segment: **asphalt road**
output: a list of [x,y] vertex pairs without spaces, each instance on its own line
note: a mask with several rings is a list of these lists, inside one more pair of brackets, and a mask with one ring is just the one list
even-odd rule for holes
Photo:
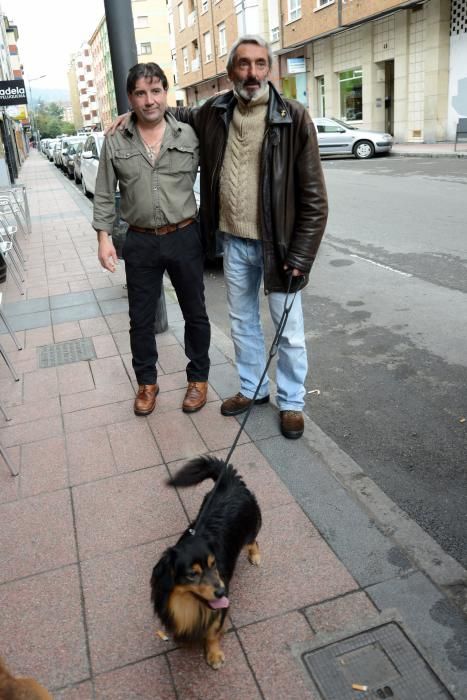
[[[310,368],[307,384],[306,412],[407,514],[418,522],[447,552],[467,567],[467,449],[467,341],[467,160],[389,157],[363,162],[345,158],[323,161],[330,202],[330,221],[303,300]],[[222,269],[208,269],[206,275],[207,304],[211,321],[229,333]],[[272,340],[272,330],[265,301],[263,317],[267,339]]]

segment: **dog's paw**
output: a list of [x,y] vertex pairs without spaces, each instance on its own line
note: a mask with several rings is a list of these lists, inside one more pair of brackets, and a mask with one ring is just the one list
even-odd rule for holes
[[225,657],[224,653],[220,650],[215,650],[217,651],[212,651],[208,652],[207,657],[207,663],[215,670],[221,668],[225,661]]
[[260,552],[255,552],[248,555],[248,559],[251,564],[256,566],[260,566],[261,562],[261,557],[259,553]]

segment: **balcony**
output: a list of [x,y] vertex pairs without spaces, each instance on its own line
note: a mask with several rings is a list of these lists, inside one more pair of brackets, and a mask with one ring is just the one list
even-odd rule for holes
[[193,27],[196,21],[197,14],[196,10],[194,10],[188,15],[187,22],[188,27]]

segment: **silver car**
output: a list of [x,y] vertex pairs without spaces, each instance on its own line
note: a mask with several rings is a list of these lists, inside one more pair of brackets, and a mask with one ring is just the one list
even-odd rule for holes
[[391,134],[382,132],[361,130],[338,119],[332,118],[320,117],[312,119],[317,131],[319,150],[321,155],[353,154],[357,159],[368,159],[379,153],[387,153],[391,150],[393,143],[393,138]]

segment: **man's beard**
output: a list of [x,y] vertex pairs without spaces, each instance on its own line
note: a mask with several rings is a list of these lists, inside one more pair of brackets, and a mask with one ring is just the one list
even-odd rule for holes
[[234,86],[236,93],[242,97],[245,101],[249,101],[257,96],[265,90],[268,84],[267,79],[259,81],[260,80],[251,81],[250,85],[254,83],[256,88],[254,91],[248,90],[246,86],[247,86],[250,81],[246,80],[240,81],[234,81]]

